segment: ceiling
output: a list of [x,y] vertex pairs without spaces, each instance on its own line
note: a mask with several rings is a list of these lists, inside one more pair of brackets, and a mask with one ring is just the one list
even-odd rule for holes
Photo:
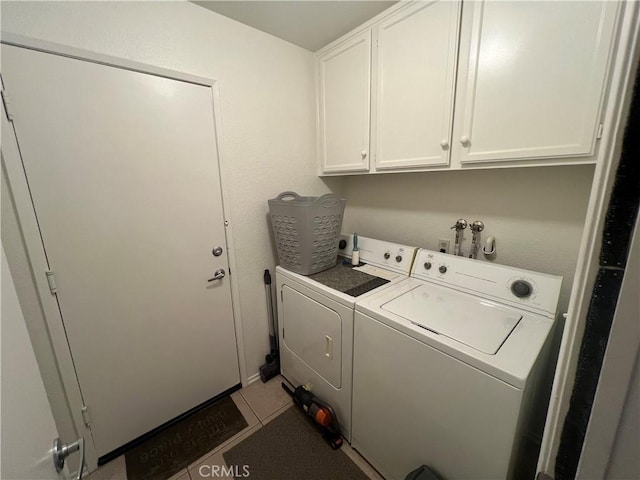
[[397,1],[329,1],[300,0],[278,1],[248,1],[242,0],[228,1],[206,0],[192,2],[198,5],[312,51],[316,51],[368,20],[395,3]]

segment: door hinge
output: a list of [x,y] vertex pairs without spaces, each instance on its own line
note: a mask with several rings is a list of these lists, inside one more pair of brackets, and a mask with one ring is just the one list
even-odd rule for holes
[[285,337],[285,330],[283,327],[282,331],[283,333],[282,334],[284,340]]
[[6,90],[2,89],[0,93],[5,110],[6,116],[9,121],[13,121],[13,114],[11,106],[11,102]]
[[85,426],[89,428],[91,424],[90,421],[89,409],[87,405],[83,405],[81,409],[83,419]]
[[50,290],[50,291],[53,295],[57,293],[57,286],[55,280],[54,272],[52,271],[45,271]]
[[281,290],[280,292],[281,296],[280,294],[281,298],[281,302],[282,302],[284,301],[283,296],[283,290]]
[[603,134],[603,130],[604,126],[602,122],[601,124],[599,124],[597,132],[597,139],[601,139],[601,138]]

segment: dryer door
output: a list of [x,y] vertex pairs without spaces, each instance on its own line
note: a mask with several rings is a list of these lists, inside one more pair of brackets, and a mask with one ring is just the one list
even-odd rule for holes
[[282,327],[284,331],[284,342],[287,348],[301,360],[336,388],[341,388],[342,382],[342,320],[340,314],[328,304],[321,303],[306,295],[293,289],[287,285],[283,285],[281,290],[282,300]]

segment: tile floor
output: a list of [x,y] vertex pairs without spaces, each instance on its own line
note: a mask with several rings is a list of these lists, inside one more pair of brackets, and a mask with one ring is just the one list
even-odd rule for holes
[[[231,395],[232,398],[248,423],[246,428],[202,457],[186,468],[175,475],[168,480],[196,480],[226,477],[212,477],[211,468],[216,465],[226,466],[222,454],[265,425],[293,404],[291,398],[281,387],[282,377],[278,376],[265,384],[259,380]],[[126,480],[126,469],[124,456],[120,456],[92,473],[87,480]],[[341,450],[373,480],[383,480],[381,476],[355,451],[345,441]]]

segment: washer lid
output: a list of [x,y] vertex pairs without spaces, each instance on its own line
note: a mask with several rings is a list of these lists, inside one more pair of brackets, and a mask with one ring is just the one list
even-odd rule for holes
[[492,302],[460,293],[434,285],[421,285],[382,305],[381,308],[404,318],[419,326],[462,343],[484,353],[495,354],[522,318],[517,312]]

